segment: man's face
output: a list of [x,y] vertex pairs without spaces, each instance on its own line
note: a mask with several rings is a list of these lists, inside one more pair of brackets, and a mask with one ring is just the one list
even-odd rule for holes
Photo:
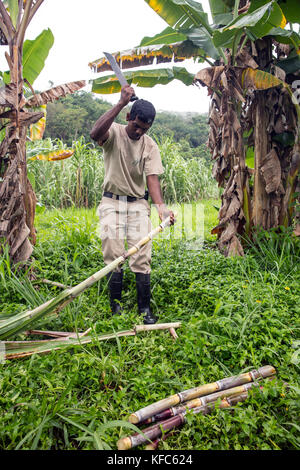
[[126,118],[128,122],[128,125],[126,126],[126,130],[129,137],[133,140],[138,140],[150,129],[151,125],[152,124],[149,124],[145,123],[136,116],[134,120],[130,120],[129,115],[128,113]]

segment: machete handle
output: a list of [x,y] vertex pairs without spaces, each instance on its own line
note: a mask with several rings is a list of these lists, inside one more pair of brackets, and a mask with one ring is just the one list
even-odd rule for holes
[[130,100],[130,102],[131,102],[135,101],[139,99],[136,95],[133,95]]

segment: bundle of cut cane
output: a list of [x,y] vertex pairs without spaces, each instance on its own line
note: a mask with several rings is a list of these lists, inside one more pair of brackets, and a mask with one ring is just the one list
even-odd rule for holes
[[34,309],[25,311],[8,318],[2,319],[0,317],[0,341],[8,338],[20,332],[25,330],[35,322],[46,315],[57,313],[61,310],[84,291],[121,265],[131,256],[137,252],[143,246],[149,242],[156,235],[170,225],[170,216],[163,221],[163,222],[124,254],[105,267],[88,278],[76,286],[66,289],[54,298]]
[[[129,422],[136,424],[146,424],[157,421],[158,423],[143,430],[143,435],[138,433],[126,437],[119,440],[117,445],[119,450],[127,450],[142,444],[148,443],[159,438],[162,434],[182,425],[185,421],[187,412],[207,414],[214,410],[217,400],[221,400],[219,404],[219,408],[228,408],[246,399],[250,388],[259,386],[258,382],[262,379],[272,377],[277,373],[273,366],[268,365],[258,369],[235,376],[225,378],[215,382],[207,384],[184,391],[152,404],[130,415]],[[178,407],[173,406],[183,403],[184,404]]]

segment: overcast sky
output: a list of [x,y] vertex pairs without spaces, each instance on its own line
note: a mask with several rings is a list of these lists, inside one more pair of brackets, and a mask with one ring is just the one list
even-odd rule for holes
[[[35,88],[41,91],[49,88],[49,79],[57,85],[71,81],[83,79],[93,79],[108,73],[97,74],[93,73],[88,66],[89,62],[97,59],[103,55],[103,51],[113,52],[130,48],[138,45],[144,36],[152,36],[162,31],[168,25],[142,0],[112,0],[106,1],[90,0],[45,0],[30,24],[26,35],[26,39],[34,39],[44,28],[50,28],[54,35],[55,41],[46,61],[45,67],[34,84]],[[152,101],[158,110],[207,112],[209,100],[206,89],[193,86],[188,87],[176,80],[166,86],[158,85],[151,89],[135,87],[137,96]],[[190,60],[176,65],[185,65],[190,73],[195,73],[204,66]],[[96,95],[114,104],[118,99],[118,94],[112,95]],[[209,11],[208,0],[203,0],[202,4],[205,11]],[[5,62],[1,60],[1,69]],[[85,90],[91,90],[89,85]],[[163,64],[164,68],[170,64]]]

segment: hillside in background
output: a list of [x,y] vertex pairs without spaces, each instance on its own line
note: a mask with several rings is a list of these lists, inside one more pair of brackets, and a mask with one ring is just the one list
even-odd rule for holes
[[[44,138],[50,137],[52,139],[59,138],[69,145],[74,141],[84,136],[86,143],[91,141],[89,134],[92,127],[96,120],[106,111],[112,107],[112,104],[99,98],[95,99],[93,93],[80,91],[57,102],[47,104],[47,123]],[[175,142],[180,142],[183,152],[185,158],[196,157],[201,157],[210,162],[210,157],[206,145],[208,134],[207,114],[187,113],[178,113],[158,111],[153,125],[149,134],[154,138],[160,141],[165,137],[172,137]],[[116,121],[125,124],[126,109],[121,112]]]

